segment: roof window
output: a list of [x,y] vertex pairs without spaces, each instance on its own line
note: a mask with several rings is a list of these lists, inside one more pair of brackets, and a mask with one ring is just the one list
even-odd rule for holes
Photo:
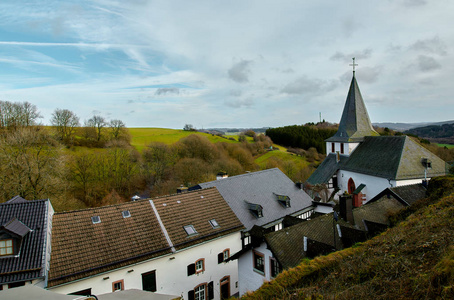
[[259,218],[263,217],[263,207],[261,205],[252,203],[246,202],[248,206],[248,208],[251,213],[254,217]]
[[197,231],[195,229],[193,225],[188,225],[184,226],[184,229],[188,235],[189,236],[191,236],[197,234]]
[[291,207],[290,202],[290,197],[285,195],[281,195],[275,194],[276,196],[277,201],[283,206],[287,208]]
[[214,228],[213,229],[217,228],[221,227],[220,226],[216,220],[214,219],[210,220],[209,221],[210,225]]
[[122,211],[122,215],[124,219],[125,218],[131,217],[131,215],[129,211],[130,210],[125,210],[127,211]]
[[100,217],[98,216],[92,216],[91,219],[93,224],[101,223]]

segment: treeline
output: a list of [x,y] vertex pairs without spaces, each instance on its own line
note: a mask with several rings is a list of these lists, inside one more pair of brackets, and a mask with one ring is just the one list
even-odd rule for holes
[[287,147],[300,148],[308,150],[310,148],[314,146],[319,153],[325,153],[325,140],[335,134],[337,130],[336,126],[319,124],[315,125],[309,124],[304,125],[297,125],[268,129],[266,131],[266,135],[272,139],[276,143]]
[[405,131],[404,133],[426,138],[433,142],[442,143],[449,143],[454,144],[454,124],[444,124],[442,125],[433,125],[415,128]]
[[[189,186],[216,179],[216,174],[221,171],[226,172],[231,176],[241,174],[247,171],[255,171],[260,168],[254,161],[254,157],[263,153],[273,144],[265,135],[253,136],[253,142],[223,143],[212,144],[206,137],[196,134],[187,137],[172,145],[153,143],[148,146],[140,153],[128,143],[125,125],[114,127],[111,122],[104,121],[103,127],[99,119],[85,122],[86,127],[76,127],[78,120],[66,110],[64,120],[74,119],[70,122],[53,122],[54,126],[48,127],[38,125],[39,114],[35,106],[33,116],[26,121],[11,115],[2,115],[9,122],[3,122],[0,131],[0,202],[6,201],[17,195],[27,199],[50,198],[57,211],[112,204],[127,201],[135,194],[148,197],[175,193],[180,185]],[[88,143],[91,148],[78,146]],[[55,115],[65,111],[57,109]],[[25,103],[14,103],[19,106]],[[120,133],[114,130],[120,128]]]

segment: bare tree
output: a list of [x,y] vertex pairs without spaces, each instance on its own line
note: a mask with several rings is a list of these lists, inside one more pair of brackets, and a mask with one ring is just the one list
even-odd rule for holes
[[124,122],[118,119],[114,119],[109,122],[110,131],[112,138],[112,139],[117,140],[122,138],[127,139],[128,134],[127,133],[126,126]]
[[6,128],[11,130],[15,130],[22,127],[28,127],[32,126],[37,125],[37,120],[42,117],[39,113],[36,106],[28,102],[18,102],[0,101],[0,128]]
[[167,170],[175,163],[177,159],[176,154],[169,146],[163,143],[154,142],[148,145],[143,151],[143,167],[148,179],[154,178],[154,184],[160,184]]
[[96,135],[96,140],[99,141],[101,140],[102,136],[103,129],[107,124],[107,123],[104,117],[97,115],[95,115],[87,121],[85,125],[86,127],[90,127],[95,129]]
[[58,108],[53,112],[51,120],[51,124],[56,127],[57,135],[59,139],[65,142],[72,141],[73,135],[74,137],[76,127],[80,126],[79,119],[75,113],[67,109],[60,109]]

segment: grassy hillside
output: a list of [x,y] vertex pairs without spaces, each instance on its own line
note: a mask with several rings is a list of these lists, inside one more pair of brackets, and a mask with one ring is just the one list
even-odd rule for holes
[[[140,151],[147,145],[153,142],[159,142],[164,143],[170,145],[175,143],[182,138],[186,137],[192,134],[197,134],[205,136],[213,143],[220,142],[236,142],[225,138],[214,135],[203,133],[191,131],[178,130],[174,129],[158,128],[128,128],[129,132],[131,136],[131,145]],[[228,136],[233,138],[237,141],[239,137],[235,136]]]
[[[404,221],[373,239],[357,246],[302,262],[298,267],[286,270],[274,280],[265,284],[255,292],[245,296],[241,299],[454,299],[454,194],[452,194],[454,183],[454,176],[434,181],[433,196],[417,204],[418,209]],[[407,209],[400,214],[403,218],[413,209]],[[451,195],[446,196],[448,189]],[[433,199],[440,196],[439,200]]]

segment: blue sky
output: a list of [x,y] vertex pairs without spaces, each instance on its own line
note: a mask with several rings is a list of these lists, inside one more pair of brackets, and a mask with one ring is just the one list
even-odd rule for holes
[[199,128],[228,127],[274,127],[318,121],[320,112],[326,121],[339,122],[352,74],[351,58],[356,56],[356,76],[372,122],[422,122],[452,120],[454,116],[453,54],[454,36],[452,17],[454,2],[449,0],[343,1],[264,1],[116,1],[104,0],[82,1],[0,1],[0,101],[28,101],[36,105],[43,116],[41,122],[48,125],[52,112],[57,108],[75,111],[82,123],[97,113],[108,119],[121,119],[130,127],[154,127],[181,128],[187,123]]

